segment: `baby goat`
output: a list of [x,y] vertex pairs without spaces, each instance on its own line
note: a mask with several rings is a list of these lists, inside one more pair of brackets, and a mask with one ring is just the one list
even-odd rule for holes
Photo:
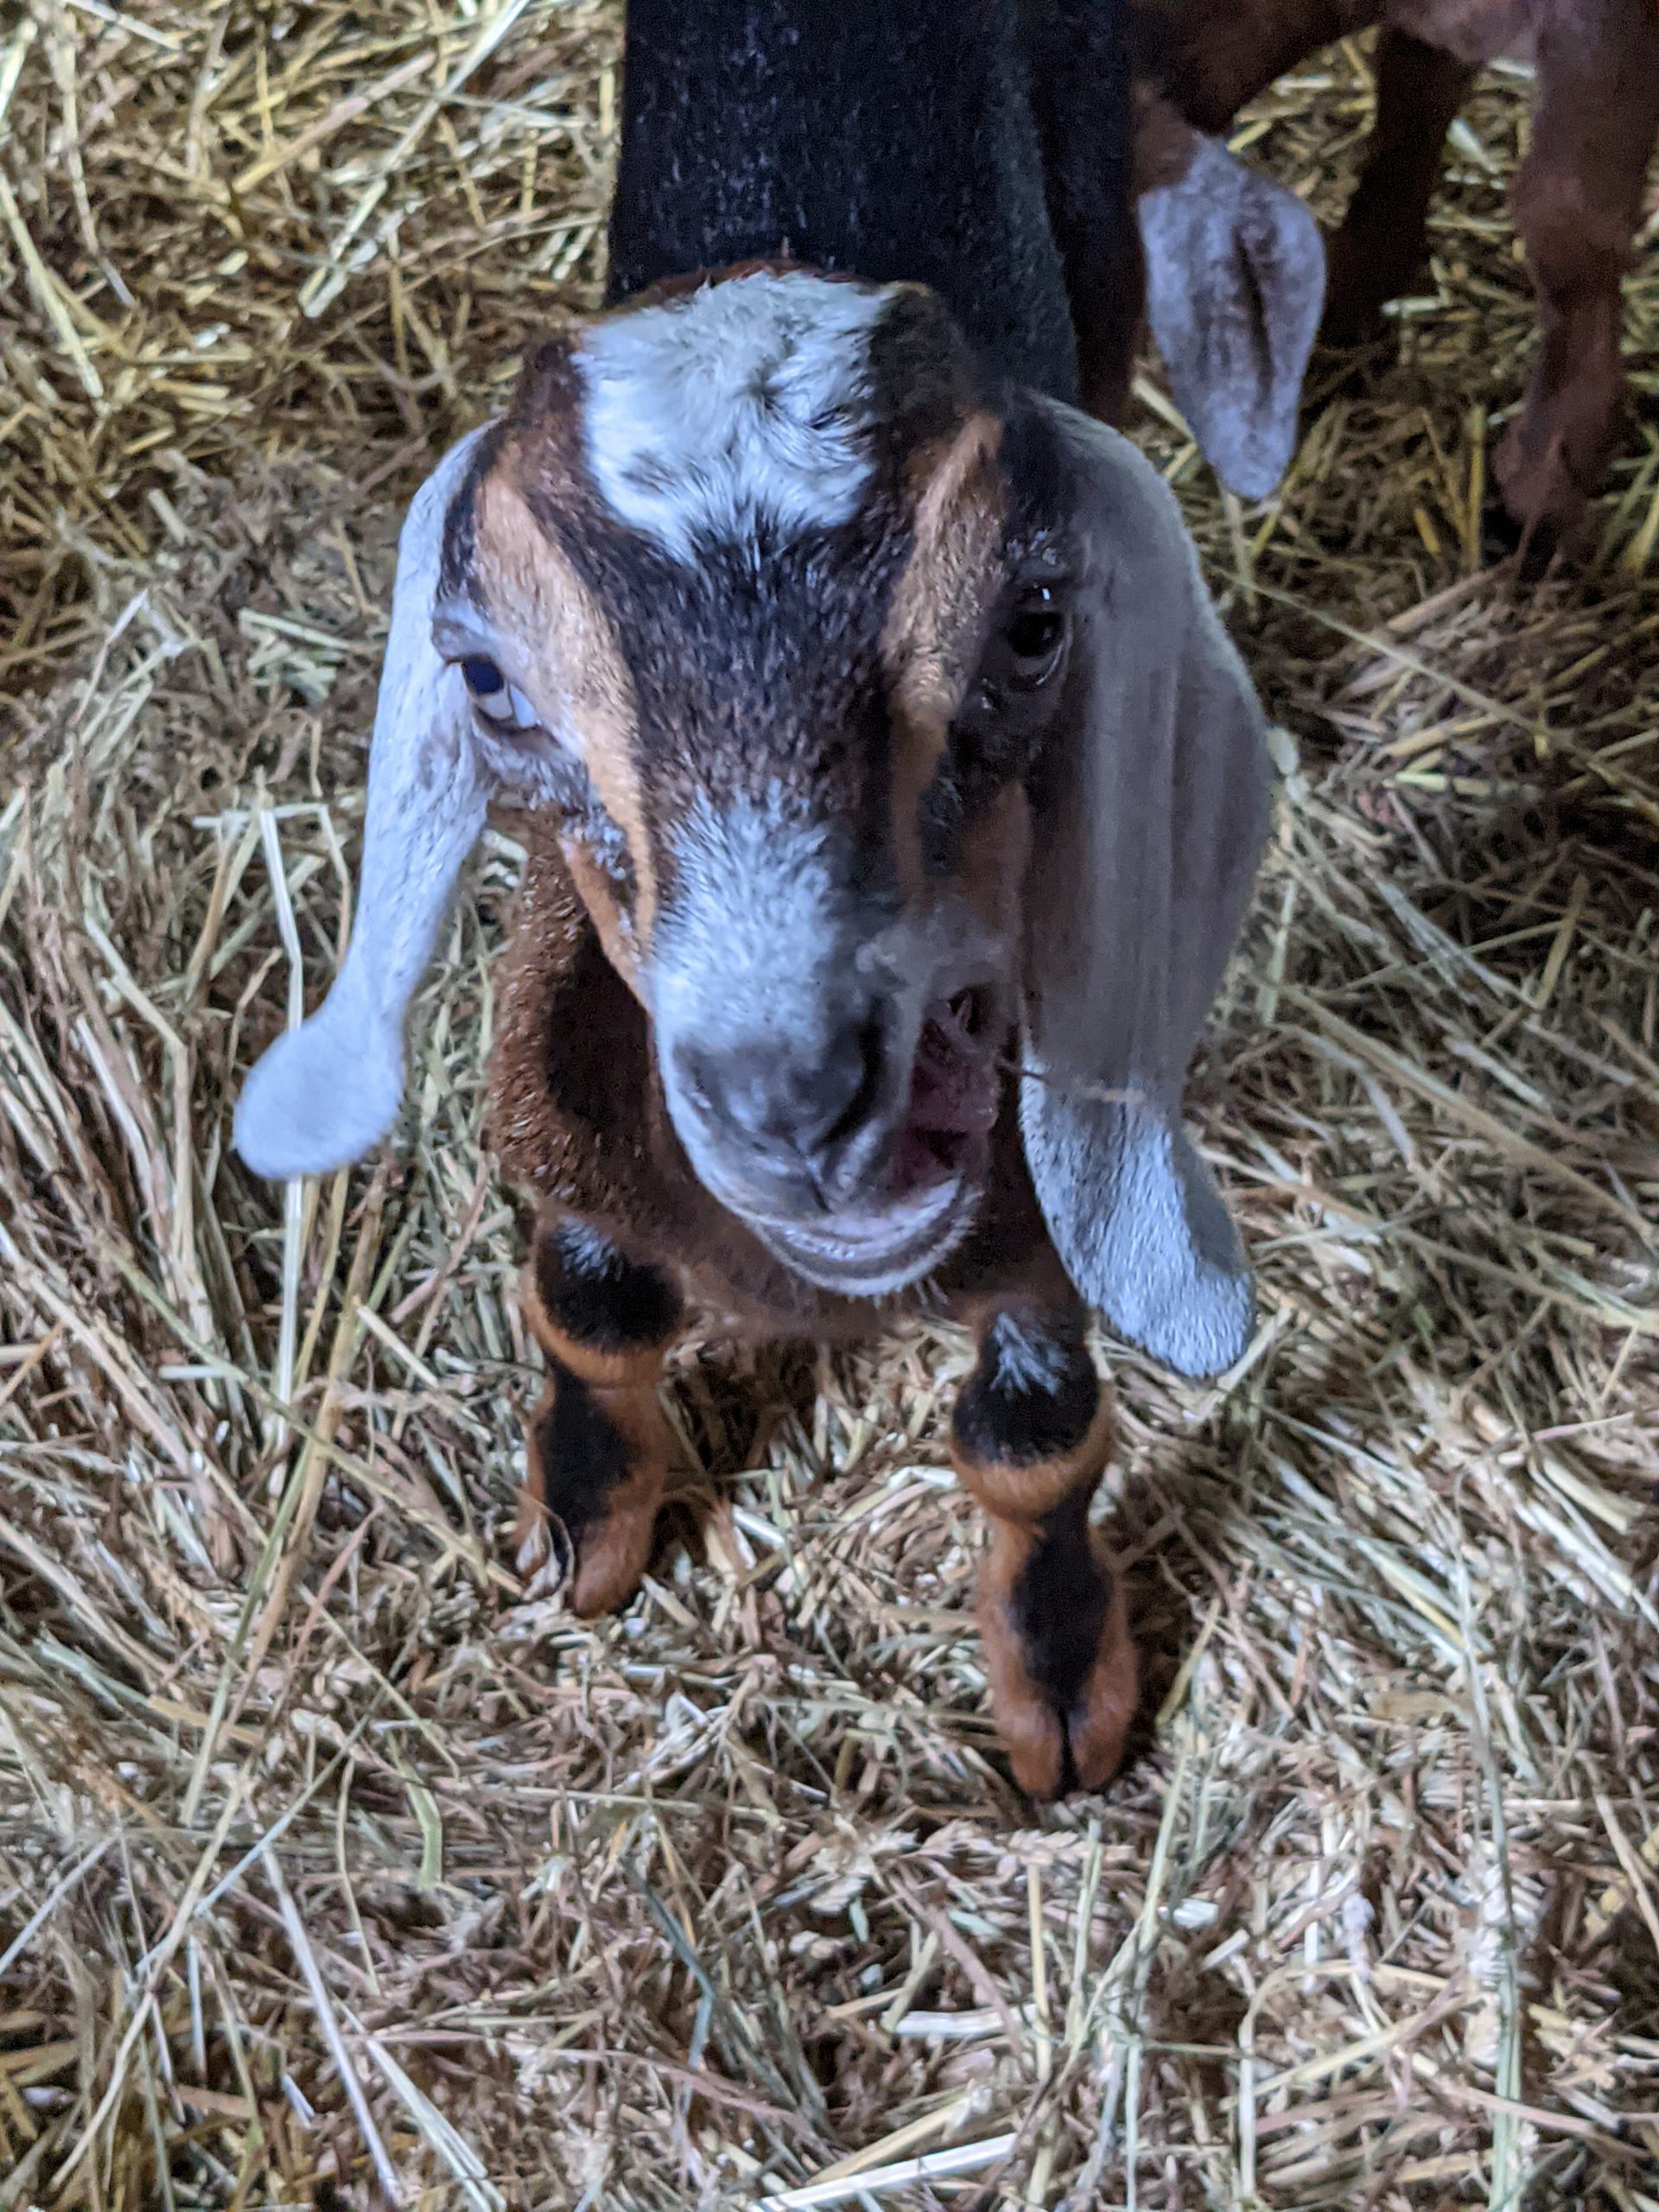
[[[404,1021],[459,872],[498,791],[525,807],[530,861],[498,995],[491,1130],[507,1174],[538,1210],[524,1303],[547,1361],[547,1393],[530,1427],[521,1566],[558,1552],[582,1613],[625,1600],[645,1566],[669,1454],[658,1377],[689,1303],[734,1330],[831,1337],[919,1309],[972,1318],[980,1353],[953,1414],[956,1464],[992,1522],[981,1614],[996,1712],[1020,1782],[1035,1792],[1105,1780],[1119,1763],[1136,1678],[1122,1596],[1088,1518],[1112,1430],[1085,1337],[1087,1303],[1182,1371],[1217,1370],[1248,1341],[1252,1291],[1237,1236],[1179,1120],[1183,1074],[1245,903],[1267,814],[1262,719],[1165,486],[1130,446],[1070,403],[1122,394],[1137,315],[1128,73],[1119,0],[1015,11],[1012,0],[632,1],[607,313],[533,355],[507,417],[463,440],[417,495],[404,530],[372,753],[360,900],[349,954],[323,1007],[253,1071],[236,1119],[241,1154],[265,1174],[324,1172],[360,1155],[394,1121],[404,1083]],[[1187,283],[1232,296],[1247,330],[1231,352],[1200,317],[1191,376],[1262,371],[1216,397],[1259,454],[1318,317],[1318,234],[1206,151]]]
[[1524,407],[1498,446],[1493,469],[1509,518],[1523,537],[1548,542],[1578,518],[1617,446],[1625,387],[1620,346],[1620,288],[1640,214],[1643,179],[1659,129],[1659,0],[1133,0],[1137,71],[1199,130],[1224,131],[1238,109],[1319,47],[1378,22],[1376,118],[1362,176],[1334,243],[1324,334],[1333,345],[1350,346],[1376,334],[1383,302],[1409,289],[1426,256],[1426,218],[1446,135],[1480,64],[1529,43],[1538,72],[1530,145],[1514,188],[1514,219],[1529,252],[1543,332]]

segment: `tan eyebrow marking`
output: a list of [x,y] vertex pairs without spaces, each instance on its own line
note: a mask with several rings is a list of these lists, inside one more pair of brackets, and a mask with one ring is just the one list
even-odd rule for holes
[[544,712],[557,712],[558,732],[580,759],[603,806],[623,835],[633,865],[637,887],[632,933],[637,957],[648,945],[656,912],[657,884],[637,762],[638,709],[632,677],[622,657],[614,629],[554,536],[536,518],[514,478],[518,454],[511,449],[480,485],[475,499],[473,579],[486,608],[512,635],[525,660],[537,704]]
[[912,550],[893,590],[880,645],[893,719],[893,828],[898,866],[912,888],[920,881],[919,818],[921,801],[944,756],[950,719],[958,709],[977,652],[987,601],[995,584],[1003,523],[1002,485],[996,463],[1002,425],[995,416],[976,410],[948,441],[925,448],[913,458],[909,474],[915,493]]

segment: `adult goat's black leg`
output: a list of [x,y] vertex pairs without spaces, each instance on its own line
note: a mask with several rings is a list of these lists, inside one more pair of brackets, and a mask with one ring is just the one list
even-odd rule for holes
[[1379,35],[1376,59],[1376,109],[1361,176],[1331,247],[1327,300],[1321,335],[1332,346],[1350,346],[1374,338],[1381,329],[1382,305],[1417,283],[1427,252],[1427,222],[1430,200],[1440,175],[1445,137],[1477,73],[1475,67],[1402,31],[1385,29]]

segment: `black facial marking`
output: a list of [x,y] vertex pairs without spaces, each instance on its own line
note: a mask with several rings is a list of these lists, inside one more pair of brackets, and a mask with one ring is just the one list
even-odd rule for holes
[[914,289],[899,293],[887,307],[871,333],[868,365],[878,454],[891,472],[901,471],[918,447],[950,436],[975,406],[986,404],[991,389],[943,302],[933,294]]
[[486,430],[479,438],[468,459],[466,472],[451,500],[445,518],[441,556],[439,592],[440,598],[453,599],[469,595],[476,546],[475,503],[477,490],[499,458],[505,435],[505,424],[497,424]]
[[1004,1314],[993,1322],[982,1342],[979,1362],[958,1394],[953,1420],[954,1441],[965,1457],[981,1463],[1032,1466],[1058,1457],[1081,1445],[1099,1408],[1099,1380],[1085,1340],[1080,1316],[1046,1317],[1039,1325],[1023,1317]]
[[1057,1711],[1065,1714],[1076,1706],[1100,1649],[1113,1592],[1112,1579],[1096,1558],[1089,1540],[1087,1500],[1081,1497],[1063,1504],[1044,1518],[1036,1544],[1014,1582],[1007,1600],[1012,1622],[1020,1636],[1031,1678]]
[[1075,510],[1077,493],[1075,468],[1052,416],[1027,394],[1014,392],[1007,397],[999,451],[1004,482],[1010,550],[1018,553],[1035,550],[1057,530],[1064,530]]
[[572,1555],[579,1552],[583,1532],[605,1518],[608,1497],[626,1482],[630,1472],[626,1440],[582,1379],[554,1360],[548,1370],[554,1391],[552,1402],[534,1424],[533,1440],[542,1479],[542,1493],[556,1541],[567,1541]]
[[581,375],[575,364],[571,340],[566,336],[540,340],[526,353],[508,410],[507,427],[533,433],[552,419],[577,419],[583,392]]
[[604,1354],[659,1346],[675,1332],[682,1315],[681,1301],[673,1286],[658,1268],[632,1262],[589,1230],[573,1224],[550,1231],[540,1239],[535,1258],[536,1288],[550,1321],[572,1341]]
[[1009,657],[1001,648],[1003,616],[998,615],[979,671],[969,682],[941,759],[920,804],[919,830],[924,866],[931,875],[948,875],[959,866],[962,838],[1011,783],[1028,781],[1039,763],[1049,730],[1058,718],[1065,697],[1062,681],[1020,689],[995,682],[997,669]]
[[836,830],[868,880],[849,883],[849,893],[883,893],[892,869],[888,787],[893,746],[880,642],[893,584],[910,552],[909,516],[894,502],[869,501],[847,525],[791,537],[760,524],[737,542],[705,542],[694,565],[678,563],[598,511],[573,532],[531,485],[525,499],[607,615],[632,687],[636,721],[632,740],[661,910],[671,908],[679,883],[677,829],[695,805],[792,800],[805,815]]

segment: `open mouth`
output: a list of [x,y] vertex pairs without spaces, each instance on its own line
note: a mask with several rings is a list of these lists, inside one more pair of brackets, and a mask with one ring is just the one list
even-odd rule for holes
[[981,1163],[999,1109],[999,1079],[986,1035],[988,1009],[984,994],[975,988],[932,1002],[925,1011],[911,1074],[908,1103],[895,1148],[892,1172],[895,1195],[906,1194],[945,1177],[959,1176]]
[[907,1101],[883,1182],[863,1203],[816,1223],[753,1224],[769,1247],[809,1280],[850,1295],[878,1295],[901,1287],[940,1265],[970,1228],[982,1190],[1001,1096],[988,994],[969,988],[931,1002],[925,1010],[910,1077]]

